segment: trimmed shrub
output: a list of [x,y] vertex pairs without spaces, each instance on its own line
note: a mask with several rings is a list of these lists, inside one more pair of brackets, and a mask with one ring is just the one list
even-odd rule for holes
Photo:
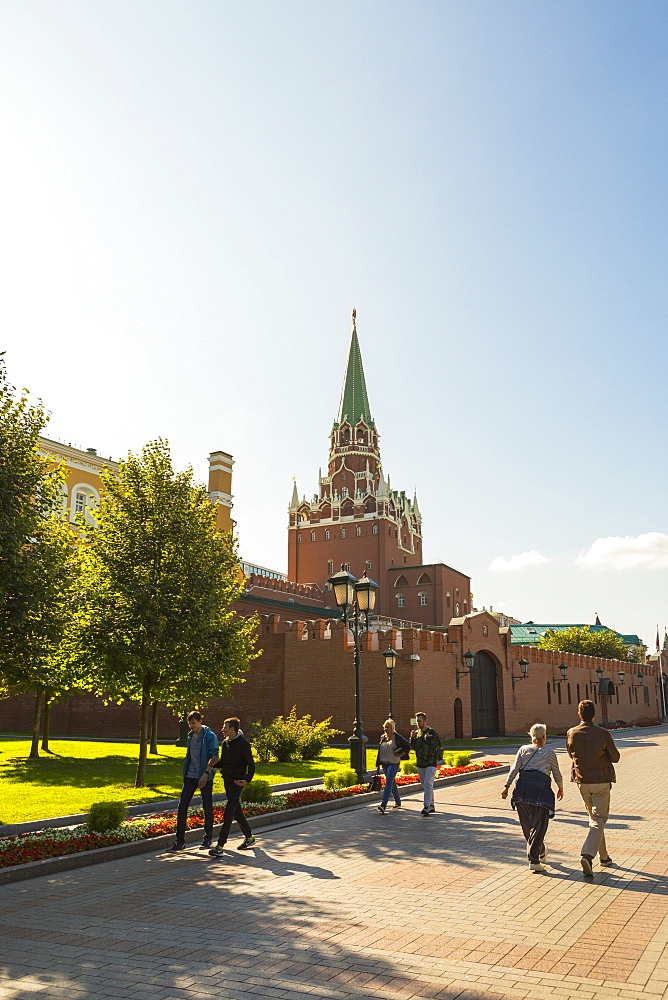
[[266,762],[273,760],[285,762],[316,759],[322,752],[330,740],[343,732],[330,727],[331,717],[321,722],[314,722],[310,714],[298,719],[295,705],[287,716],[277,716],[267,727],[258,722],[254,723],[249,727],[250,739],[259,760]]
[[255,778],[243,787],[241,794],[241,800],[250,803],[261,804],[269,802],[271,798],[271,785],[267,780],[259,778]]
[[326,789],[332,790],[351,787],[357,783],[357,774],[353,769],[347,768],[343,768],[337,770],[325,773],[323,777],[323,782]]
[[409,761],[401,761],[400,769],[402,774],[406,775],[417,774],[417,766],[415,762]]
[[110,830],[117,829],[125,818],[126,814],[126,806],[124,802],[106,801],[91,804],[88,820],[88,826],[91,831],[99,833],[104,833]]
[[467,766],[471,761],[471,752],[450,751],[443,754],[446,766],[452,767]]

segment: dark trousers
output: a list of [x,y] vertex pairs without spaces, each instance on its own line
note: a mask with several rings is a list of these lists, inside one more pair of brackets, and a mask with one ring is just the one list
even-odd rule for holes
[[242,787],[238,786],[232,778],[224,777],[224,784],[227,801],[225,806],[224,819],[218,838],[218,844],[221,846],[225,844],[228,838],[233,820],[237,821],[246,839],[252,835],[251,829],[240,805],[240,796],[242,791]]
[[542,806],[532,805],[522,802],[515,802],[518,815],[527,844],[527,852],[529,863],[538,864],[544,849],[544,839],[549,823],[549,811]]
[[[185,777],[179,802],[177,819],[176,838],[177,843],[181,844],[185,842],[186,825],[188,809],[194,794],[198,787],[198,779]],[[204,835],[207,839],[211,839],[213,832],[213,803],[212,798],[213,782],[210,778],[201,793],[204,816]]]

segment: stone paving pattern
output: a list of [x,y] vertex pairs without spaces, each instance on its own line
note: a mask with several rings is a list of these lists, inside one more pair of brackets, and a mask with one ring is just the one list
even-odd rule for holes
[[[300,998],[409,1000],[413,997],[458,1000],[660,998],[668,991],[668,777],[663,755],[668,747],[668,733],[659,728],[618,736],[622,753],[607,840],[617,868],[595,870],[594,880],[583,879],[578,853],[586,831],[583,808],[576,788],[566,780],[566,797],[548,831],[548,874],[530,874],[517,817],[499,795],[504,778],[497,776],[436,791],[437,814],[423,819],[418,795],[404,798],[404,807],[382,816],[370,805],[262,832],[253,852],[230,851],[220,863],[193,849],[179,855],[145,855],[0,887],[0,997],[87,1000],[176,1000]],[[562,752],[559,763],[568,779],[568,761]]]

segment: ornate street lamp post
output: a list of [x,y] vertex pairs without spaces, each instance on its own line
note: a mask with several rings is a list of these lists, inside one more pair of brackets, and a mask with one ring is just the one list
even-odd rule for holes
[[[372,580],[365,576],[358,580],[342,566],[341,571],[330,578],[328,582],[333,588],[336,602],[343,612],[343,621],[352,631],[354,643],[355,685],[355,718],[353,730],[353,736],[349,739],[351,767],[356,771],[359,783],[363,781],[366,770],[366,746],[367,738],[364,734],[361,713],[360,654],[359,638],[362,630],[369,628],[369,613],[373,611],[379,586]],[[360,626],[364,615],[364,629]]]
[[394,649],[390,647],[383,654],[388,672],[389,694],[389,718],[393,720],[393,670],[395,666],[398,655]]

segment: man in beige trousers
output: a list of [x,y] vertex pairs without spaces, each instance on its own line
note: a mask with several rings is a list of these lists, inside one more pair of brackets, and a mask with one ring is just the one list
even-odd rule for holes
[[601,865],[608,866],[612,864],[605,841],[604,829],[609,813],[611,784],[616,780],[613,764],[619,761],[620,755],[608,730],[594,725],[595,705],[591,700],[582,700],[578,706],[578,715],[582,723],[568,731],[566,744],[568,753],[572,759],[571,780],[576,783],[589,815],[589,831],[581,850],[581,864],[584,874],[590,878],[593,874],[592,863],[598,852]]

